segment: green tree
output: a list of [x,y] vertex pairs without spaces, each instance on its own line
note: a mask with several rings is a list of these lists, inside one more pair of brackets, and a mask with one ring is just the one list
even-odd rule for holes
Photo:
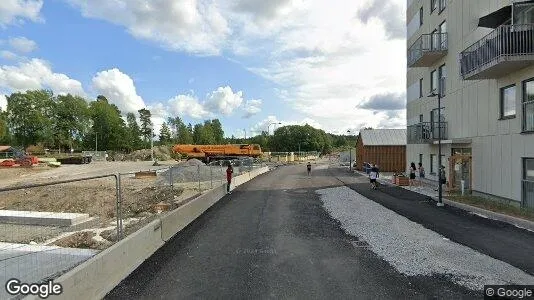
[[222,125],[219,119],[213,119],[211,122],[211,127],[213,134],[214,139],[214,143],[218,144],[222,144],[224,141],[224,132],[222,126]]
[[203,135],[203,125],[201,124],[195,124],[194,128],[193,129],[193,140],[195,144],[200,144],[202,143]]
[[164,122],[160,130],[159,138],[160,144],[164,145],[168,144],[172,142],[172,135],[170,130],[166,123]]
[[190,131],[188,127],[183,123],[181,123],[179,128],[178,129],[178,134],[177,143],[182,144],[193,144],[194,142],[193,136]]
[[121,113],[117,106],[109,103],[105,97],[100,95],[97,100],[90,103],[90,111],[92,123],[92,131],[91,138],[86,140],[86,145],[89,147],[95,145],[96,137],[98,142],[98,150],[120,150],[125,151],[130,147],[128,139],[128,131],[125,123],[121,116]]
[[202,144],[211,145],[216,143],[214,132],[211,121],[207,120],[208,121],[205,121],[202,127],[200,143]]
[[36,91],[28,91],[24,93],[14,93],[7,97],[8,106],[7,104],[8,123],[14,137],[16,143],[24,147],[42,142],[50,146],[53,144],[52,128],[53,122],[53,114],[55,106],[53,99],[53,92],[44,90],[38,90]]
[[79,147],[85,134],[86,134],[90,125],[90,118],[88,104],[86,100],[78,96],[69,95],[60,95],[56,97],[56,102],[53,123],[54,139],[57,146],[62,149],[72,149],[76,147]]
[[144,108],[139,110],[138,111],[140,118],[141,125],[140,130],[141,128],[141,133],[147,146],[149,145],[152,137],[153,131],[153,124],[151,120],[151,112],[147,109]]
[[141,131],[139,125],[138,125],[136,116],[134,113],[130,112],[131,113],[127,113],[127,124],[129,135],[130,143],[132,150],[137,150],[142,148],[143,146],[143,142],[141,139]]
[[1,111],[0,109],[0,144],[9,144],[11,140],[10,132],[8,126],[8,116],[7,111]]

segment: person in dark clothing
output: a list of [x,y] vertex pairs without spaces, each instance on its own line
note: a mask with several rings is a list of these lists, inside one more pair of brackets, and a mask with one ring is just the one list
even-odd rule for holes
[[312,167],[310,162],[308,162],[307,167],[307,173],[309,177],[311,174],[311,167]]
[[227,184],[227,194],[231,194],[230,188],[232,179],[233,172],[233,168],[231,162],[228,162],[228,166],[226,170]]

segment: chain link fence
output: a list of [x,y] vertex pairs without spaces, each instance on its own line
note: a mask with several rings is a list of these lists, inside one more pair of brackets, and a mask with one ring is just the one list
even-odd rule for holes
[[[226,162],[218,162],[207,165],[195,160],[163,168],[79,178],[68,180],[29,184],[20,183],[0,188],[0,275],[0,282],[6,282],[11,278],[17,278],[24,282],[38,282],[57,277],[141,228],[162,215],[188,202],[204,192],[226,183]],[[234,177],[265,165],[251,159],[233,160]],[[9,298],[4,289],[1,290],[0,299]]]

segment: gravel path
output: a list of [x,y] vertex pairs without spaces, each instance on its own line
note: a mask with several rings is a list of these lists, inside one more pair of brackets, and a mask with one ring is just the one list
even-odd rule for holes
[[445,275],[458,284],[474,290],[481,290],[484,284],[534,284],[534,277],[508,264],[485,255],[465,246],[452,242],[446,238],[370,200],[346,187],[337,187],[316,191],[320,195],[326,209],[332,217],[340,221],[344,230],[348,233],[365,241],[370,245],[370,249],[392,265],[400,272],[410,276],[423,275]]

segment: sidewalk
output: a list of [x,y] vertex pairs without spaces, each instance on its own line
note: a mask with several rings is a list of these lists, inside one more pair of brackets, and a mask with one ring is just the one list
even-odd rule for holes
[[[495,212],[465,204],[454,201],[446,198],[446,188],[443,189],[442,199],[444,204],[458,208],[483,217],[511,224],[520,228],[526,229],[534,232],[534,222],[519,218]],[[430,197],[437,202],[439,197],[438,191],[434,191],[437,187],[437,181],[435,186],[429,184],[427,179],[422,186],[398,186],[398,187]],[[379,184],[391,186],[396,186],[392,181],[392,173],[380,173]],[[354,172],[363,176],[367,176],[366,172],[356,171]]]

